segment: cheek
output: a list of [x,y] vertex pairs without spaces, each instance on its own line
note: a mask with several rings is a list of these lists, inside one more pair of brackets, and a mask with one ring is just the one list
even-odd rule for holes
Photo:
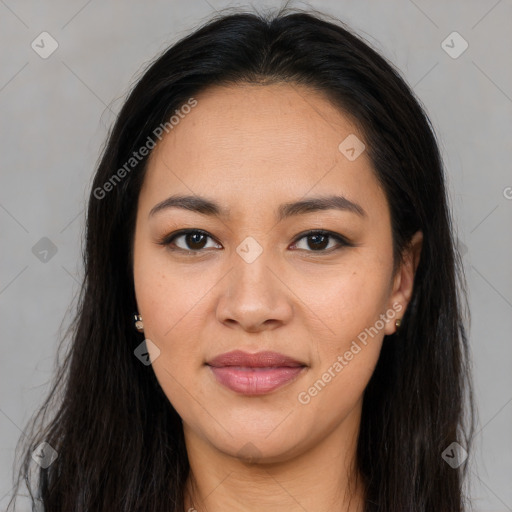
[[[324,326],[321,333],[315,330],[315,353],[310,375],[297,398],[300,404],[307,404],[314,412],[313,416],[324,415],[326,421],[333,424],[346,415],[360,399],[373,373],[379,357],[384,335],[383,322],[378,320],[385,307],[386,281],[377,273],[363,270],[349,272],[339,279],[324,287],[323,292],[310,295],[310,306],[314,311],[318,311]],[[316,306],[311,304],[316,301]]]
[[197,331],[201,328],[200,303],[198,304],[198,292],[191,292],[192,284],[177,271],[164,262],[163,258],[153,255],[143,258],[141,253],[139,264],[134,264],[134,277],[137,303],[144,322],[144,336],[158,347],[158,356],[152,359],[152,367],[156,377],[165,394],[176,410],[182,411],[187,409],[187,400],[189,396],[184,390],[193,389],[193,378],[202,362],[203,356],[197,343]]
[[205,311],[211,291],[219,277],[198,268],[193,271],[182,265],[171,265],[165,252],[148,251],[145,255],[141,250],[139,264],[134,266],[134,275],[137,301],[144,323],[144,336],[158,346],[159,354],[152,364],[155,375],[169,401],[182,417],[190,413],[190,393],[200,401],[204,391],[196,384],[198,373],[202,371],[205,357],[204,347],[200,342],[207,330],[206,322],[208,317]]
[[325,335],[335,342],[329,345],[335,350],[341,350],[348,340],[356,337],[360,332],[374,324],[384,309],[387,301],[388,287],[388,277],[385,267],[376,265],[363,265],[359,263],[340,272],[336,279],[331,277],[324,280],[316,281],[304,290],[307,305],[317,314],[324,324],[326,330]]
[[200,299],[206,295],[210,286],[207,278],[203,272],[203,278],[198,278],[187,274],[180,265],[171,265],[164,251],[152,251],[141,248],[134,261],[134,274],[135,292],[139,311],[143,318],[146,335],[158,342],[167,344],[172,337],[174,332],[184,324],[188,324],[194,315],[194,310],[201,307]]
[[314,375],[310,379],[299,393],[297,399],[300,405],[314,418],[323,417],[324,422],[332,426],[338,424],[340,420],[347,417],[356,404],[362,399],[364,391],[373,373],[379,357],[382,341],[377,339],[372,342],[372,345],[364,346],[360,344],[356,351],[349,350],[351,360],[347,358],[346,353],[337,354]]
[[388,295],[388,280],[392,262],[376,259],[360,260],[352,267],[347,264],[347,271],[337,279],[323,287],[323,293],[317,295],[325,324],[329,326],[329,330],[324,330],[322,342],[318,344],[319,359],[310,380],[311,387],[305,390],[304,401],[311,400],[319,414],[326,407],[334,422],[335,416],[331,409],[339,406],[350,409],[361,396],[374,370],[381,351],[385,325],[380,316],[385,311]]

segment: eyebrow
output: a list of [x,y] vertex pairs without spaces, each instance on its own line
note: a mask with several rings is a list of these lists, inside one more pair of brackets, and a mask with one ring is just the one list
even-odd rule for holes
[[[292,216],[305,214],[313,212],[332,209],[351,212],[356,214],[361,217],[368,217],[366,211],[358,204],[351,201],[345,197],[340,195],[330,195],[317,197],[291,202],[281,204],[277,210],[277,220],[281,221]],[[224,208],[214,201],[201,196],[183,195],[173,195],[162,201],[153,207],[148,215],[150,217],[163,210],[170,208],[178,208],[198,213],[204,215],[228,219],[230,215],[229,209]]]

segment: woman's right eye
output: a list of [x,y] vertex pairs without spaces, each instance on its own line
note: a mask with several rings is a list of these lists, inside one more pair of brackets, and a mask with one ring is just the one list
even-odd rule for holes
[[[167,235],[158,243],[165,246],[174,251],[177,250],[191,253],[195,253],[199,252],[206,247],[205,242],[208,238],[213,239],[208,233],[201,230],[183,230]],[[177,241],[181,241],[178,244]]]

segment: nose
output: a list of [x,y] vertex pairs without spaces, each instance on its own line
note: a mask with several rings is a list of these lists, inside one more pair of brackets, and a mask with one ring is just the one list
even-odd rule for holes
[[262,252],[257,259],[249,263],[235,253],[234,258],[234,267],[222,281],[222,285],[216,311],[218,320],[230,328],[238,328],[247,332],[257,332],[277,328],[289,322],[293,313],[293,295],[282,276],[283,272],[279,272],[278,266],[271,259],[269,250]]

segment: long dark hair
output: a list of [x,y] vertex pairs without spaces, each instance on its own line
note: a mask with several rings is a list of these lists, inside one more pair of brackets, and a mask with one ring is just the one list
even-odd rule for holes
[[[151,366],[142,365],[133,353],[144,337],[133,328],[133,315],[136,310],[131,254],[138,197],[148,156],[135,163],[129,159],[155,135],[155,128],[168,125],[171,116],[200,92],[213,85],[289,83],[306,85],[328,97],[361,128],[374,171],[386,194],[391,212],[395,269],[412,235],[420,229],[425,237],[411,300],[403,317],[400,333],[385,337],[377,367],[365,391],[356,461],[366,489],[365,512],[455,512],[466,510],[465,480],[468,462],[454,468],[442,454],[455,441],[469,453],[474,426],[474,410],[466,329],[469,319],[463,268],[455,239],[444,180],[443,166],[433,128],[425,110],[395,68],[340,21],[320,13],[285,7],[273,14],[236,12],[218,14],[154,60],[132,89],[111,130],[95,175],[88,204],[83,283],[74,320],[69,330],[71,341],[46,401],[31,421],[16,489],[23,478],[34,502],[39,501],[47,512],[184,511],[184,486],[189,470],[181,420],[159,385]],[[31,453],[44,441],[59,454],[48,468],[34,467]],[[51,421],[42,421],[54,405]]]

